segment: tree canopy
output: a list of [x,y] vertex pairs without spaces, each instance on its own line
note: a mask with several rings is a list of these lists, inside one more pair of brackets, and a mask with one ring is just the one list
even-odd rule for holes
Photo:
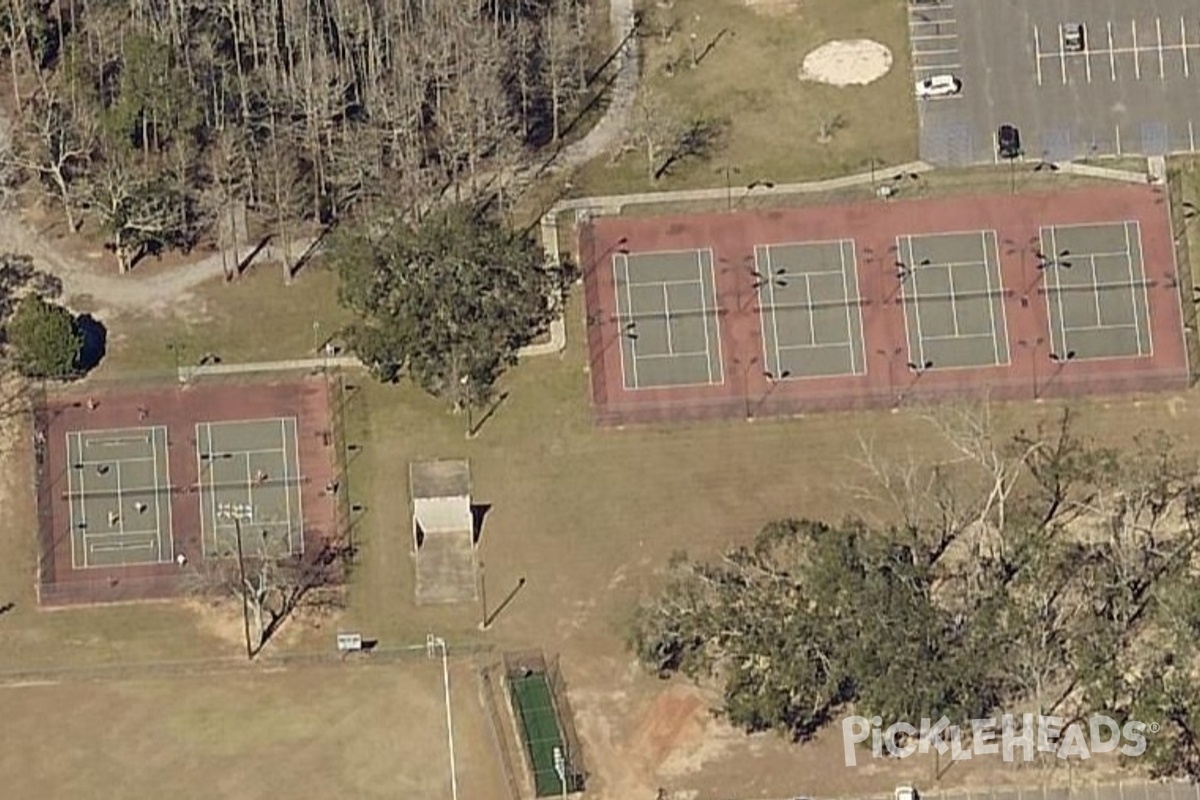
[[12,152],[3,159],[58,205],[72,230],[89,220],[102,227],[123,271],[148,247],[190,248],[237,208],[248,208],[286,240],[295,221],[331,222],[365,201],[382,200],[407,208],[419,206],[453,187],[456,197],[529,160],[547,144],[556,144],[605,88],[605,49],[593,47],[593,4],[582,0],[462,3],[457,0],[326,0],[317,4],[301,0],[75,0],[68,2],[15,0],[0,10],[0,49],[7,58],[16,115]]
[[5,327],[6,338],[12,351],[12,360],[18,371],[27,377],[37,378],[66,379],[76,374],[83,343],[83,337],[71,312],[60,306],[45,300],[38,294],[28,294],[20,300]]
[[453,205],[437,209],[419,223],[374,219],[343,228],[333,237],[328,256],[340,274],[340,301],[359,316],[348,332],[349,344],[378,377],[389,381],[406,374],[432,394],[450,399],[456,406],[476,406],[488,399],[495,381],[504,369],[515,362],[518,350],[546,328],[556,312],[554,305],[574,273],[567,264],[548,264],[540,246],[528,235],[510,230],[497,220],[469,205]]
[[749,545],[735,548],[713,563],[676,559],[665,589],[639,606],[630,641],[639,658],[654,670],[720,681],[725,716],[746,730],[776,729],[798,739],[810,738],[837,714],[880,715],[884,725],[945,717],[960,725],[1001,713],[1032,713],[1081,720],[1095,714],[1162,724],[1146,752],[1156,774],[1198,776],[1200,760],[1194,733],[1200,708],[1196,632],[1200,630],[1200,580],[1193,567],[1200,535],[1200,473],[1195,458],[1182,457],[1163,437],[1146,436],[1122,452],[1077,438],[1066,414],[1058,426],[997,440],[986,425],[942,425],[956,453],[952,464],[895,467],[870,460],[879,485],[862,499],[898,501],[890,522],[855,518],[836,523],[791,519],[769,523]]

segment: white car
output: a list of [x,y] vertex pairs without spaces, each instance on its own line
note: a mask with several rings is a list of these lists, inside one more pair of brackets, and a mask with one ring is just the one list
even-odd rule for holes
[[907,785],[896,786],[893,797],[893,800],[919,800],[919,795],[917,791],[914,787]]
[[921,98],[950,96],[958,94],[961,90],[962,84],[958,78],[950,74],[939,74],[917,81],[915,85],[916,95]]

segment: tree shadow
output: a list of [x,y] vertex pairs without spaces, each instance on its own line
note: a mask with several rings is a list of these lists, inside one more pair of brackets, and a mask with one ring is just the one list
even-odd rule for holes
[[86,313],[76,317],[76,326],[82,338],[82,342],[77,365],[80,373],[86,373],[96,368],[101,362],[106,354],[107,338],[107,328],[103,323],[96,319],[89,313]]
[[320,610],[335,610],[343,607],[343,597],[340,590],[344,583],[345,566],[352,557],[352,548],[347,542],[326,542],[315,555],[289,559],[286,563],[287,575],[285,579],[278,582],[277,589],[279,600],[276,606],[264,610],[269,617],[257,644],[252,649],[252,654],[256,656],[261,652],[286,621],[300,608]]

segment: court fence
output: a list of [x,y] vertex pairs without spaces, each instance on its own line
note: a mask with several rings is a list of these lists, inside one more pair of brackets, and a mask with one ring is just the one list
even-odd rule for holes
[[[561,792],[563,782],[557,773],[559,768],[563,769],[567,793],[584,792],[587,777],[579,738],[574,725],[574,715],[569,703],[557,656],[547,659],[541,650],[505,653],[502,658],[505,678],[514,715],[519,722],[524,741],[528,767],[533,778],[535,793],[539,797]],[[540,710],[552,713],[561,737],[561,764],[546,763],[545,753],[541,752],[546,743],[532,738],[529,723],[530,714],[522,707],[534,693],[523,694],[526,682],[540,677],[544,682],[551,709],[529,709],[535,712]]]
[[1182,182],[1177,174],[1176,179],[1167,182],[1171,210],[1170,221],[1175,252],[1175,266],[1177,275],[1190,377],[1190,385],[1194,386],[1200,369],[1200,334],[1197,323],[1200,310],[1200,299],[1197,295],[1191,260],[1191,235],[1200,223],[1194,212],[1189,218],[1189,210],[1184,204]]

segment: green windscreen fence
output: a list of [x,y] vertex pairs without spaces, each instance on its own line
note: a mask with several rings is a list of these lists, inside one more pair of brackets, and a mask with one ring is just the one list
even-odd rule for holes
[[[547,675],[543,672],[527,672],[509,678],[514,708],[518,715],[534,778],[536,797],[560,795],[577,790],[569,753]],[[566,774],[566,788],[559,774],[560,769]]]

